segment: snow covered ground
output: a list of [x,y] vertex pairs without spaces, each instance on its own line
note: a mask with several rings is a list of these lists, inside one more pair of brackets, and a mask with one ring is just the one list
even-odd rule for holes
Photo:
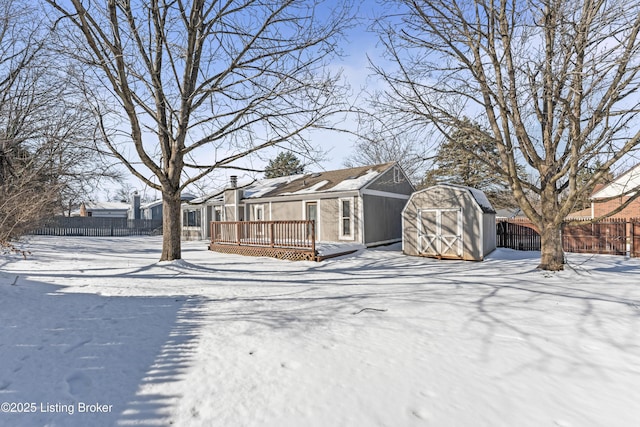
[[539,253],[498,250],[485,262],[442,261],[402,256],[397,246],[363,251],[317,264],[209,253],[204,242],[184,242],[184,261],[159,264],[160,238],[32,238],[28,245],[33,254],[25,260],[18,256],[0,257],[0,394],[2,426],[459,426],[640,426],[640,261],[621,257],[569,254],[570,268],[555,275],[535,270]]

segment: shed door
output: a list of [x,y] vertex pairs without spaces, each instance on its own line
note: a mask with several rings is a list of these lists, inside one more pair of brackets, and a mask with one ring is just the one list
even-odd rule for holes
[[462,212],[460,208],[453,209],[426,209],[418,211],[418,239],[419,253],[425,255],[430,256],[454,258],[458,258],[462,257]]

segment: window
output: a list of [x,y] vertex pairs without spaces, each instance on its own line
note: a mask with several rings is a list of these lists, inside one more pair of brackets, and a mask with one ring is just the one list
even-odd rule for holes
[[183,227],[199,227],[201,224],[201,212],[198,208],[198,210],[187,210],[183,212]]
[[399,168],[398,167],[394,167],[393,171],[394,179],[394,183],[398,183],[402,182],[402,174]]
[[257,221],[263,221],[264,219],[264,209],[263,205],[256,205],[252,208],[254,208],[254,220]]
[[341,239],[347,239],[351,240],[354,239],[353,220],[353,199],[339,199],[339,206],[340,236]]

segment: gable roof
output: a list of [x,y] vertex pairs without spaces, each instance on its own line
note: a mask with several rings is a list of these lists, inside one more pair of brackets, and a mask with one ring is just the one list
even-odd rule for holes
[[365,166],[322,172],[301,174],[284,177],[260,180],[244,188],[243,199],[253,199],[267,197],[285,196],[344,191],[357,191],[367,186],[383,173],[395,166],[395,162],[370,166]]
[[628,196],[635,194],[635,191],[630,191],[640,187],[640,164],[638,164],[613,180],[613,181],[605,185],[598,189],[592,194],[591,199],[601,199],[625,195]]
[[471,198],[482,211],[484,213],[497,213],[483,191],[478,189],[466,186],[455,184],[441,183],[421,190],[413,194],[432,191],[434,189],[439,187],[455,189],[469,194]]

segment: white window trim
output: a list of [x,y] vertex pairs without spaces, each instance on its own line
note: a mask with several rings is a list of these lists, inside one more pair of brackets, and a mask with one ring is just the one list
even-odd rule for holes
[[[339,240],[355,240],[355,232],[354,225],[355,227],[354,214],[354,204],[355,197],[347,197],[345,198],[339,198],[338,201],[339,206],[338,213],[339,235]],[[349,212],[349,216],[351,235],[345,235],[343,228],[343,219],[345,218],[343,214],[343,201],[348,201],[350,204]]]
[[393,168],[393,182],[396,183],[401,183],[402,181],[402,173],[400,169],[397,166]]
[[[203,225],[203,213],[201,208],[188,208],[182,210],[182,216],[181,220],[183,229],[195,230],[196,229],[202,229]],[[184,223],[184,216],[186,212],[187,216],[187,218],[190,212],[199,212],[200,214],[200,224],[198,225],[191,225],[191,226]],[[196,213],[196,220],[198,216]],[[206,212],[205,215],[206,217]]]
[[315,229],[316,241],[320,240],[320,237],[321,211],[320,209],[321,199],[312,199],[308,200],[301,200],[302,208],[302,214],[301,218],[304,220],[310,220],[307,216],[307,203],[316,203],[316,213],[317,217],[316,220]]
[[225,221],[224,217],[225,209],[224,210],[223,206],[213,206],[213,214],[214,220],[215,222],[216,213],[219,212],[220,221]]
[[[264,205],[262,204],[255,204],[257,205],[252,205],[253,211],[253,221],[265,221],[265,212]],[[262,218],[258,220],[258,214],[257,216],[258,211],[262,211]]]

